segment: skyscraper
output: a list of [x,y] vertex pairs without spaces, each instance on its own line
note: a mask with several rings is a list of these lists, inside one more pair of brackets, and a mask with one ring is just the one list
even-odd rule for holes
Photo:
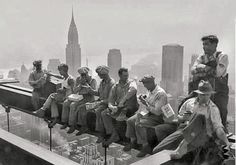
[[52,72],[53,73],[58,73],[56,74],[60,73],[58,71],[58,67],[60,64],[60,60],[58,59],[49,59],[49,62],[47,66],[47,70]]
[[116,81],[120,80],[119,79],[118,74],[118,70],[121,68],[122,64],[122,58],[121,53],[119,49],[110,49],[108,55],[108,66],[110,69],[110,76]]
[[66,63],[69,67],[69,74],[73,75],[71,76],[75,76],[77,75],[77,71],[80,66],[81,68],[81,50],[80,45],[78,41],[78,33],[76,25],[74,20],[73,11],[72,12],[72,17],[69,29],[68,36],[68,43],[66,47]]
[[175,44],[167,44],[169,45],[164,45],[162,51],[162,74],[161,85],[166,91],[168,93],[175,97],[179,96],[183,94],[183,48],[185,47]]

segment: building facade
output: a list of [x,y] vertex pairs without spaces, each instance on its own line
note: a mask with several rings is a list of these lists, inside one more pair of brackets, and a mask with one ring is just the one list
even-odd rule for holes
[[108,55],[108,59],[106,60],[108,60],[107,64],[108,62],[108,66],[110,69],[110,76],[116,81],[118,81],[119,80],[118,71],[122,66],[122,57],[121,53],[119,49],[110,49]]
[[58,71],[58,67],[61,63],[59,59],[49,59],[49,62],[47,66],[47,70],[53,73],[58,73],[56,74],[60,73]]
[[170,44],[168,45],[164,45],[162,51],[162,66],[161,83],[161,87],[168,93],[175,97],[179,96],[183,94],[183,55],[184,47],[180,45],[174,44],[176,45]]

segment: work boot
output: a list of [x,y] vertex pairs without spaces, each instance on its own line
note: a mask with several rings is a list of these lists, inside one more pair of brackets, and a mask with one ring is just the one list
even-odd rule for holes
[[33,112],[33,114],[40,118],[43,118],[45,115],[45,110],[41,108],[40,109]]
[[147,155],[148,154],[152,154],[152,150],[150,146],[151,145],[147,145],[143,146],[141,150],[136,156],[137,157],[143,157]]
[[75,131],[75,127],[73,126],[71,126],[67,132],[69,134],[73,133]]
[[76,136],[83,135],[81,134],[87,133],[88,129],[87,127],[81,127],[79,131],[79,132],[76,133]]
[[124,152],[125,150],[125,152],[129,151],[133,148],[138,148],[137,140],[135,139],[136,140],[129,142],[131,143],[127,143],[123,149]]
[[58,118],[54,118],[53,121],[48,124],[49,129],[50,128],[53,128],[59,121],[59,119]]
[[179,145],[177,149],[174,151],[170,153],[170,158],[173,159],[180,159],[188,152],[187,147],[188,144],[184,139]]
[[120,139],[118,133],[115,131],[114,131],[109,139],[103,142],[103,146],[109,146],[110,144],[114,142],[118,142]]
[[97,140],[96,143],[100,143],[104,141],[105,139],[103,135],[99,135]]
[[60,127],[60,129],[64,129],[68,127],[68,124],[66,123]]

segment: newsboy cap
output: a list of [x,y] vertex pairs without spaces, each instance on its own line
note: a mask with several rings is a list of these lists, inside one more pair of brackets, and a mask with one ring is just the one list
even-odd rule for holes
[[102,66],[98,66],[96,69],[96,72],[100,74],[108,74],[109,72],[109,67],[108,67],[104,65],[100,65]]
[[35,66],[42,65],[42,61],[41,60],[37,60],[33,62],[34,67]]
[[78,69],[78,73],[81,74],[86,74],[91,70],[87,67],[81,67]]
[[145,83],[154,82],[155,81],[155,77],[154,77],[150,75],[145,75],[140,81],[140,82]]

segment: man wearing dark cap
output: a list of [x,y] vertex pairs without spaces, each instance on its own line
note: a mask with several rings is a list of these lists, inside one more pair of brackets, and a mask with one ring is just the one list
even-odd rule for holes
[[81,76],[77,78],[76,83],[77,85],[75,89],[75,92],[79,92],[79,94],[83,96],[83,104],[78,105],[77,107],[75,106],[70,108],[75,108],[75,110],[77,113],[76,117],[77,119],[77,123],[80,127],[79,132],[76,133],[76,135],[79,135],[87,132],[88,128],[87,123],[87,116],[86,103],[90,102],[94,102],[95,98],[94,96],[88,88],[95,89],[96,89],[97,85],[97,83],[95,79],[91,76],[91,70],[87,67],[82,67],[78,69],[78,72]]
[[44,76],[44,72],[42,70],[42,61],[40,60],[33,62],[33,66],[34,68],[32,72],[30,73],[28,81],[30,85],[31,86],[33,87],[32,98],[32,104],[34,108],[34,110],[36,110],[40,108],[39,105],[39,99],[42,94],[43,86],[46,82],[46,77]]
[[[220,144],[229,146],[230,145],[226,136],[220,115],[219,109],[217,107],[210,99],[211,96],[214,92],[211,85],[208,81],[201,80],[198,87],[198,90],[194,90],[198,95],[198,97],[190,99],[184,104],[179,114],[186,114],[187,110],[191,112],[191,115],[188,115],[189,122],[187,126],[182,130],[183,139],[175,151],[170,155],[172,159],[180,159],[184,155],[189,152],[198,149],[203,149],[206,151],[210,147],[214,147],[218,145],[215,142],[216,139],[220,140]],[[180,120],[188,116],[179,116],[179,120]]]
[[104,125],[106,135],[110,136],[107,140],[103,142],[103,145],[106,146],[110,145],[112,142],[116,142],[120,140],[120,136],[118,133],[117,128],[115,124],[119,125],[121,121],[125,121],[127,118],[131,116],[137,111],[138,107],[137,99],[136,95],[137,91],[137,86],[135,81],[127,79],[129,78],[128,68],[120,68],[118,72],[120,79],[112,88],[111,91],[108,101],[108,108],[101,113],[103,125]]
[[[85,103],[89,102],[94,101],[94,96],[88,92],[87,87],[88,86],[92,88],[92,89],[96,89],[96,80],[92,78],[89,74],[90,70],[88,67],[81,67],[78,69],[78,73],[81,75],[76,79],[76,81],[73,93],[74,91],[74,93],[82,96],[82,99],[77,101],[71,101],[69,98],[64,101],[62,111],[61,121],[64,123],[61,129],[64,129],[69,126],[70,127],[67,133],[72,133],[75,131],[75,127],[77,123],[78,113],[79,110],[85,107]],[[78,108],[76,107],[80,106],[80,108]]]
[[139,144],[143,145],[141,150],[137,155],[137,157],[143,157],[147,154],[152,152],[151,148],[148,143],[147,136],[147,128],[153,127],[157,125],[165,123],[164,122],[164,116],[162,111],[161,108],[162,107],[168,103],[167,99],[167,95],[165,91],[159,86],[155,83],[155,78],[152,76],[143,76],[145,77],[140,80],[148,91],[147,95],[145,96],[141,95],[140,94],[139,99],[141,103],[139,110],[139,113],[138,113],[131,117],[127,120],[127,126],[126,135],[130,140],[132,142],[124,147],[124,151],[128,151],[136,145],[134,144]]
[[105,133],[105,129],[103,124],[101,115],[102,111],[103,111],[108,108],[108,99],[110,91],[115,82],[109,75],[109,67],[103,65],[96,67],[96,71],[98,75],[102,80],[100,83],[98,90],[97,90],[90,88],[89,88],[92,94],[96,96],[99,96],[99,99],[97,100],[99,103],[95,109],[94,110],[96,114],[96,126],[95,130],[99,133],[99,137],[98,138],[97,143],[103,142],[104,140]]
[[189,93],[197,89],[198,84],[200,80],[208,80],[211,84],[216,93],[211,97],[212,101],[216,104],[220,111],[222,122],[226,129],[227,123],[227,116],[228,110],[227,112],[228,96],[229,91],[228,84],[228,75],[227,70],[229,61],[228,60],[228,56],[225,54],[219,51],[217,51],[217,46],[219,41],[216,35],[209,35],[207,36],[202,37],[202,39],[204,54],[198,57],[193,66],[191,69],[192,77],[190,78],[189,89]]

